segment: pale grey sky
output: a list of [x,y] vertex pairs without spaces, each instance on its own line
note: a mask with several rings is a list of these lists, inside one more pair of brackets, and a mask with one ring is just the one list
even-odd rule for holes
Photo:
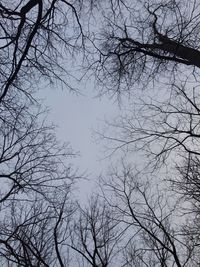
[[102,143],[96,143],[94,135],[94,130],[103,127],[105,118],[108,119],[116,116],[119,111],[119,107],[113,100],[106,96],[100,98],[95,96],[95,93],[92,86],[79,92],[83,94],[77,95],[73,93],[70,93],[68,89],[61,90],[60,88],[50,89],[51,88],[42,89],[39,94],[40,98],[44,99],[44,104],[49,107],[50,111],[49,116],[49,121],[52,122],[58,126],[57,135],[58,139],[64,142],[69,142],[71,145],[74,151],[79,151],[80,155],[73,160],[75,167],[79,168],[80,172],[86,172],[90,180],[89,182],[85,181],[81,182],[80,185],[81,194],[90,193],[93,186],[95,186],[95,181],[98,175],[105,171],[110,162],[107,160],[103,160],[104,155],[102,151]]

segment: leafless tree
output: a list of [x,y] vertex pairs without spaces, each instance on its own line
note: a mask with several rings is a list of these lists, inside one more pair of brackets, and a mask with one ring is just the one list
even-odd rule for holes
[[[88,2],[57,0],[26,0],[16,1],[1,1],[0,6],[0,136],[0,177],[2,186],[0,190],[0,260],[6,266],[66,266],[69,262],[68,249],[82,261],[82,265],[90,265],[94,267],[111,266],[119,257],[118,266],[150,267],[157,266],[169,267],[176,266],[180,267],[199,266],[199,204],[200,200],[199,189],[199,115],[198,70],[200,66],[199,37],[200,27],[199,3],[195,0],[189,3],[185,1],[138,1],[118,0],[104,1],[106,7],[100,6],[102,12],[91,19],[99,21],[102,16],[106,23],[102,33],[98,34],[98,27],[88,24],[88,29],[94,31],[86,37],[94,45],[93,50],[85,46],[85,33],[81,20],[81,12],[86,13]],[[150,94],[140,93],[140,108],[124,115],[111,125],[115,133],[111,135],[102,134],[110,141],[117,142],[116,149],[123,148],[133,151],[141,151],[157,171],[164,165],[173,170],[170,177],[175,192],[180,195],[179,202],[188,204],[185,213],[182,205],[183,222],[176,222],[176,206],[166,201],[169,195],[161,194],[162,186],[158,188],[151,183],[154,173],[146,183],[144,177],[138,177],[127,167],[123,168],[123,173],[113,172],[103,188],[104,203],[98,197],[92,199],[88,208],[78,208],[73,228],[71,222],[74,208],[69,198],[72,183],[76,176],[66,162],[66,157],[73,155],[70,149],[59,145],[55,137],[54,128],[47,125],[40,117],[42,112],[32,98],[35,87],[41,82],[50,84],[55,80],[60,81],[70,88],[69,74],[63,54],[77,52],[82,48],[88,53],[86,58],[106,91],[111,90],[119,93],[123,90],[130,92],[130,87],[136,85],[143,87],[149,86]],[[165,90],[157,85],[158,81],[165,85]],[[161,175],[158,171],[156,174],[161,181]],[[154,95],[150,89],[154,85]],[[91,6],[98,3],[90,1]]]
[[152,177],[146,180],[146,183],[140,176],[136,175],[130,167],[124,165],[122,172],[115,170],[111,173],[110,178],[103,187],[104,197],[112,208],[115,209],[116,219],[121,226],[121,229],[125,228],[126,236],[124,233],[124,265],[120,266],[146,266],[150,267],[157,266],[198,266],[199,262],[196,252],[198,252],[199,245],[197,239],[189,242],[185,240],[185,236],[184,222],[176,221],[177,212],[174,203],[174,199],[170,204],[170,199],[166,192],[157,185],[152,185],[151,181]]
[[112,122],[108,122],[108,132],[104,131],[104,133],[100,134],[101,137],[107,139],[115,150],[124,148],[128,151],[142,151],[155,164],[159,166],[165,163],[168,165],[172,163],[171,159],[176,157],[176,163],[180,162],[183,159],[193,156],[199,157],[199,90],[199,85],[193,85],[189,89],[185,82],[179,85],[173,84],[172,89],[164,94],[159,94],[158,90],[154,92],[156,96],[143,93],[143,98],[136,101],[129,110]]
[[83,46],[84,36],[80,20],[80,14],[82,7],[82,1],[71,2],[63,0],[48,1],[38,0],[1,1],[0,6],[0,89],[0,178],[1,182],[0,197],[0,260],[2,265],[7,266],[66,266],[69,259],[67,255],[68,248],[66,247],[63,254],[63,247],[68,235],[69,217],[71,220],[74,209],[71,204],[70,195],[72,185],[77,176],[68,162],[68,158],[74,155],[68,144],[62,146],[56,139],[54,126],[48,125],[45,121],[46,116],[40,105],[34,98],[34,89],[38,87],[41,81],[43,85],[50,84],[55,80],[60,81],[68,87],[72,88],[69,82],[70,76],[67,69],[64,65],[64,54],[68,55],[78,51]]
[[0,134],[1,142],[0,163],[1,169],[0,173],[1,183],[1,194],[0,201],[1,203],[14,198],[25,196],[34,191],[38,193],[45,194],[46,191],[51,191],[51,187],[58,186],[63,183],[67,179],[71,180],[70,167],[64,165],[65,157],[74,155],[71,150],[66,147],[59,146],[56,140],[53,127],[46,126],[44,121],[40,120],[42,116],[37,112],[34,114],[28,114],[28,109],[26,106],[20,107],[15,106],[15,113],[8,114],[8,110],[1,114],[1,127]]
[[47,81],[51,83],[55,80],[62,81],[68,88],[72,88],[68,80],[71,75],[68,75],[67,64],[64,64],[63,55],[72,53],[83,45],[84,37],[79,17],[82,5],[82,1],[77,1],[55,0],[51,1],[29,0],[1,1],[0,8],[0,56],[1,60],[0,75],[1,79],[0,88],[0,103],[3,99],[9,90],[19,90],[28,95],[30,94],[30,89],[37,87],[40,80]]
[[[182,221],[177,226],[174,220],[175,207],[170,210],[164,201],[167,196],[161,196],[162,188],[150,190],[151,184],[143,182],[143,176],[140,182],[128,170],[121,175],[115,173],[112,180],[107,182],[107,186],[114,193],[114,201],[107,200],[110,206],[118,211],[119,222],[123,225],[128,225],[130,229],[134,229],[134,233],[129,232],[130,240],[125,251],[125,266],[199,266],[199,260],[199,178],[199,61],[200,56],[199,47],[199,24],[200,20],[199,11],[200,6],[198,1],[154,1],[114,1],[107,1],[103,13],[105,24],[100,34],[91,39],[99,56],[94,55],[94,61],[91,67],[95,72],[97,78],[103,86],[103,91],[110,91],[120,93],[124,90],[130,92],[134,91],[134,100],[129,112],[109,124],[111,131],[107,134],[103,132],[102,137],[115,144],[114,150],[122,148],[132,152],[140,151],[145,159],[153,168],[152,176],[157,176],[157,180],[170,180],[174,191],[179,202],[182,213]],[[148,90],[140,91],[136,87],[146,89],[148,85]],[[163,171],[163,166],[167,168],[167,173]],[[145,169],[143,173],[149,171]]]
[[[69,236],[69,227],[70,221],[74,212],[74,206],[71,202],[70,198],[70,188],[63,190],[55,190],[53,201],[47,201],[35,198],[31,203],[27,202],[20,203],[19,201],[14,203],[10,208],[10,211],[7,210],[7,216],[1,224],[0,227],[0,233],[1,237],[0,242],[0,255],[1,263],[5,266],[59,266],[61,267],[69,265],[70,260],[66,243]],[[55,196],[59,194],[59,198]]]
[[114,216],[112,208],[110,207],[97,196],[90,199],[89,206],[84,209],[79,207],[79,217],[75,223],[74,228],[72,232],[72,242],[70,246],[78,255],[78,259],[80,263],[80,266],[88,266],[88,264],[93,267],[104,267],[111,266],[117,261],[118,257],[118,253],[120,249],[120,240],[122,235],[117,225],[118,223],[114,220]]
[[77,176],[68,162],[69,157],[73,156],[74,154],[68,145],[60,145],[55,136],[55,127],[47,124],[45,121],[46,112],[41,109],[40,105],[24,98],[17,92],[14,94],[9,91],[0,104],[1,113],[0,118],[0,178],[1,182],[0,197],[0,262],[5,266],[64,266],[69,259],[67,254],[68,248],[65,249],[65,256],[63,256],[63,244],[67,238],[69,227],[69,217],[71,220],[74,209],[71,198],[70,200],[72,186]]
[[164,78],[169,81],[170,77],[174,80],[182,71],[190,72],[197,76],[198,72],[200,52],[199,51],[199,23],[200,19],[199,12],[199,2],[195,0],[190,2],[186,1],[171,0],[167,1],[162,0],[148,1],[131,1],[127,0],[117,1],[113,0],[108,2],[104,11],[104,25],[103,30],[97,38],[93,40],[99,53],[99,58],[96,60],[95,69],[97,77],[103,84],[103,90],[109,89],[115,92],[128,91],[134,85],[146,88],[147,84],[153,85],[152,83]]

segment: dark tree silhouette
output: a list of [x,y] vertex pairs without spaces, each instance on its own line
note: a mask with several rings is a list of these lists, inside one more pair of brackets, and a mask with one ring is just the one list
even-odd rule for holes
[[13,89],[22,91],[29,96],[31,88],[37,87],[40,80],[45,80],[51,83],[56,79],[64,83],[68,88],[72,88],[68,81],[69,77],[67,69],[64,65],[63,54],[71,53],[75,50],[80,48],[83,44],[83,34],[81,25],[79,19],[79,12],[81,8],[81,1],[73,3],[63,0],[44,1],[40,0],[31,0],[27,1],[1,1],[0,6],[0,55],[1,59],[0,76],[1,80],[0,85],[0,102],[4,98],[9,90]]
[[[79,257],[78,264],[83,266],[104,267],[115,265],[122,266],[148,267],[159,266],[165,267],[172,266],[182,267],[199,266],[199,193],[199,155],[199,98],[198,87],[200,60],[200,27],[200,4],[195,0],[189,3],[185,1],[136,1],[122,0],[109,0],[103,2],[104,6],[96,1],[36,0],[7,1],[3,0],[0,4],[0,176],[1,183],[0,196],[0,262],[5,266],[39,266],[68,266],[71,258]],[[66,62],[68,55],[72,56],[83,49],[85,58],[103,86],[103,90],[120,93],[124,90],[130,92],[134,86],[139,105],[112,123],[112,135],[101,134],[108,140],[117,143],[115,149],[126,148],[126,151],[140,152],[151,168],[146,168],[140,172],[139,179],[127,166],[123,166],[123,173],[116,171],[109,175],[110,179],[101,184],[103,201],[94,197],[86,208],[75,207],[70,195],[76,175],[65,160],[74,153],[66,146],[60,146],[55,137],[54,127],[46,125],[41,109],[34,99],[34,89],[43,83],[44,85],[59,81],[71,89],[70,76]],[[167,181],[171,182],[176,197],[171,199],[166,191],[168,187],[162,183],[166,176],[163,166],[168,170]],[[81,11],[84,19],[90,8],[95,7],[89,11],[101,13],[91,16],[85,29],[81,23]],[[148,84],[148,90],[142,91],[136,90],[136,86],[146,88]],[[105,24],[94,24],[103,18]],[[176,219],[181,213],[183,220]],[[147,171],[150,178],[145,181]],[[99,34],[99,25],[103,28]]]
[[122,253],[124,262],[121,266],[146,266],[150,267],[157,266],[198,266],[199,262],[198,257],[198,253],[199,245],[197,239],[188,239],[189,235],[185,233],[186,228],[181,227],[185,224],[174,220],[177,215],[175,201],[170,202],[170,195],[166,196],[165,188],[152,183],[153,177],[148,177],[145,182],[144,177],[140,177],[140,174],[135,174],[131,167],[123,165],[122,171],[114,170],[104,182],[103,190],[105,199],[114,210],[115,215],[114,219],[121,227],[123,234],[123,248]]
[[[98,37],[92,40],[98,53],[99,57],[94,56],[94,60],[92,66],[104,92],[108,92],[121,94],[124,90],[129,93],[131,106],[121,106],[122,115],[117,117],[116,120],[108,123],[107,132],[103,130],[100,136],[107,140],[112,151],[123,149],[129,161],[133,161],[132,157],[128,158],[127,155],[139,155],[141,161],[138,167],[141,181],[137,183],[135,175],[126,174],[121,175],[117,172],[112,180],[107,183],[114,195],[112,205],[119,213],[120,219],[124,214],[123,223],[135,227],[139,232],[136,236],[130,232],[130,250],[124,254],[126,261],[124,266],[199,266],[199,180],[199,88],[199,31],[200,20],[199,11],[200,5],[198,1],[147,1],[120,1],[108,1],[103,14],[105,22],[103,29]],[[179,225],[174,228],[175,221],[173,212],[166,207],[161,200],[160,191],[172,190],[180,205],[173,210],[181,212],[182,217],[178,219]],[[157,190],[148,191],[153,183],[163,183],[166,187]],[[150,181],[146,187],[143,181],[147,175],[151,176]],[[163,212],[165,213],[165,219],[161,219]],[[154,198],[157,193],[158,199]]]
[[82,266],[88,266],[88,264],[93,267],[106,267],[111,266],[115,263],[117,258],[118,258],[117,254],[119,251],[120,244],[120,240],[122,235],[117,225],[118,223],[114,220],[114,216],[112,208],[111,208],[97,196],[90,199],[89,206],[84,209],[79,207],[79,218],[75,222],[74,227],[72,233],[72,242],[70,246],[78,255],[78,258],[82,259],[80,265],[82,262]]
[[68,144],[60,145],[55,136],[55,127],[46,123],[46,113],[41,107],[34,94],[35,90],[42,82],[43,86],[52,84],[56,79],[72,90],[69,82],[70,76],[64,65],[64,54],[72,56],[75,51],[79,51],[83,44],[83,33],[79,18],[82,5],[81,0],[73,3],[63,0],[55,0],[51,1],[35,0],[19,1],[1,1],[0,6],[0,131],[0,179],[1,183],[0,194],[0,262],[2,266],[66,266],[70,262],[67,252],[66,241],[68,237],[69,224],[74,210],[70,196],[72,186],[77,175],[68,162],[69,157],[75,156]]
[[10,90],[0,104],[1,113],[0,116],[0,180],[1,184],[0,195],[0,261],[3,266],[65,266],[69,260],[67,253],[68,249],[65,244],[65,254],[63,257],[63,250],[64,244],[69,234],[69,222],[72,218],[74,210],[71,198],[71,191],[74,181],[77,177],[76,173],[68,163],[69,157],[74,155],[69,145],[60,145],[55,136],[55,127],[47,125],[45,121],[46,114],[41,108],[39,104],[31,104],[32,101],[25,101],[23,94],[13,93]]
[[145,87],[152,82],[160,79],[160,77],[166,77],[175,79],[176,75],[183,69],[194,74],[198,74],[198,69],[200,65],[199,34],[199,23],[200,19],[199,12],[200,7],[198,1],[147,1],[141,1],[136,3],[135,1],[108,1],[109,8],[105,9],[104,14],[105,27],[99,37],[93,40],[98,50],[100,56],[93,67],[95,68],[96,75],[105,88],[113,90],[118,93],[124,90],[128,91],[134,85]]
[[[18,202],[13,203],[14,207],[10,207],[10,213],[7,209],[7,216],[3,222],[1,222],[0,255],[1,263],[5,266],[61,266],[59,267],[68,266],[70,259],[68,254],[68,250],[66,243],[69,236],[69,225],[74,211],[74,207],[69,198],[70,194],[70,188],[63,190],[56,190],[54,195],[53,202],[42,200],[36,197],[30,205],[27,200],[26,204]],[[61,198],[55,198],[58,193]]]

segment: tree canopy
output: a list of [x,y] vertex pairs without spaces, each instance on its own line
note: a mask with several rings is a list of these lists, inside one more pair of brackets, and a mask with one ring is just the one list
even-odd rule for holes
[[[152,1],[107,0],[101,2],[92,0],[83,1],[49,0],[24,0],[4,1],[0,3],[0,178],[1,182],[0,195],[0,262],[2,266],[15,267],[21,266],[32,267],[82,266],[103,267],[121,266],[134,267],[197,267],[200,263],[199,246],[200,180],[200,118],[199,72],[200,62],[200,1],[157,0]],[[85,77],[91,77],[98,85],[99,92],[122,98],[121,105],[122,115],[107,123],[107,130],[98,135],[112,147],[112,154],[118,152],[123,159],[99,179],[99,187],[86,205],[78,202],[76,197],[77,193],[75,185],[81,176],[70,163],[70,158],[75,155],[69,144],[60,144],[56,138],[55,127],[47,124],[45,120],[47,112],[42,108],[42,103],[36,97],[35,92],[45,86],[57,87],[58,83],[70,90],[76,90],[70,79],[79,80],[82,75],[81,83]],[[73,66],[82,71],[77,78]],[[123,98],[128,96],[128,100],[123,103]]]

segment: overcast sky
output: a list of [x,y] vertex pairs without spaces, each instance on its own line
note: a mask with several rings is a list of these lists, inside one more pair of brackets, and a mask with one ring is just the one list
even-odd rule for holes
[[49,120],[58,126],[58,130],[57,135],[58,139],[64,142],[70,142],[71,145],[74,151],[78,151],[80,155],[74,161],[75,166],[79,168],[81,172],[85,172],[90,179],[90,181],[81,182],[80,185],[81,194],[85,195],[91,192],[91,188],[94,187],[94,182],[99,174],[101,174],[109,165],[109,161],[104,159],[104,154],[102,151],[102,143],[96,143],[97,136],[95,136],[94,131],[102,128],[104,124],[104,119],[108,119],[116,116],[119,111],[119,107],[114,101],[107,96],[101,97],[95,97],[95,93],[91,85],[89,88],[81,91],[82,95],[77,95],[68,91],[70,90],[54,89],[47,88],[40,91],[39,95],[43,100],[44,104],[50,108]]

